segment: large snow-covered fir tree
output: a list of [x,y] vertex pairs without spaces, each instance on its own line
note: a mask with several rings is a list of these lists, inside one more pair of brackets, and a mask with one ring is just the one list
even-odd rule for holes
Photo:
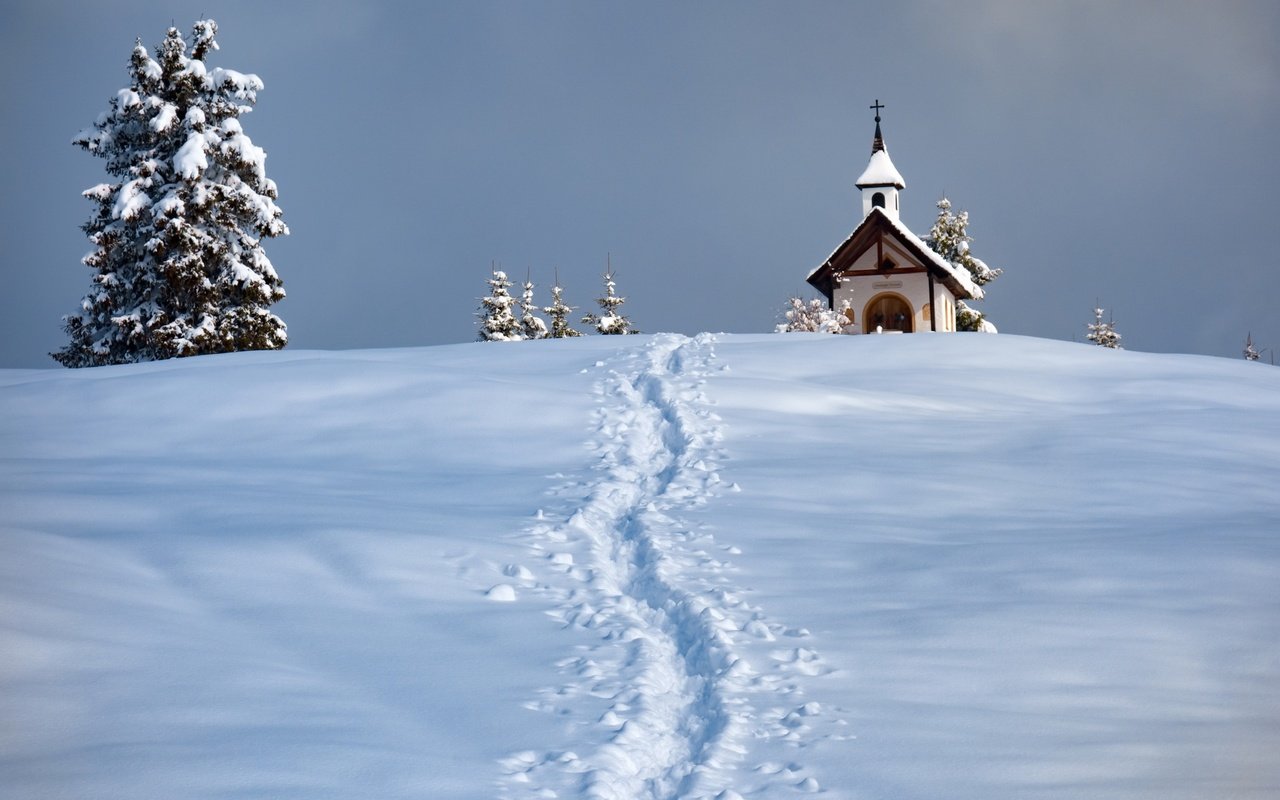
[[1104,309],[1100,307],[1094,307],[1095,320],[1087,325],[1088,332],[1086,338],[1097,345],[1113,349],[1123,349],[1120,343],[1121,335],[1115,330],[1114,321],[1110,318],[1103,320]]
[[610,267],[604,274],[605,295],[596,299],[602,314],[588,313],[582,319],[583,324],[592,324],[598,333],[604,335],[619,335],[640,333],[633,329],[630,320],[618,311],[627,298],[616,295],[616,285],[613,279],[614,275]]
[[83,227],[94,248],[82,261],[94,271],[93,286],[76,313],[63,318],[70,343],[52,357],[70,368],[233,351],[282,348],[287,342],[286,325],[267,308],[285,296],[282,283],[261,246],[262,239],[287,234],[274,183],[265,176],[265,153],[244,134],[239,118],[251,110],[264,83],[255,75],[206,66],[205,58],[217,48],[215,21],[205,19],[193,25],[190,54],[181,32],[171,27],[153,57],[139,41],[133,49],[129,67],[130,85],[120,90],[91,127],[78,135],[72,143],[105,160],[111,180],[83,192],[96,205],[94,215]]
[[534,304],[533,293],[534,285],[527,276],[522,288],[522,296],[519,304],[521,312],[520,320],[522,336],[526,339],[540,339],[547,338],[548,334],[546,323],[537,316],[538,307]]
[[583,336],[581,332],[570,326],[568,319],[574,309],[563,301],[561,288],[557,275],[556,284],[551,288],[552,298],[551,305],[542,309],[551,320],[550,338],[569,338]]
[[[973,240],[967,233],[968,211],[953,212],[950,200],[944,196],[937,203],[938,215],[926,238],[926,244],[950,263],[967,271],[976,285],[983,286],[994,280],[1002,274],[1002,270],[990,267],[971,253],[970,246]],[[996,333],[996,327],[986,319],[984,314],[960,300],[957,304],[957,330]]]
[[493,268],[487,282],[490,288],[490,295],[481,299],[481,304],[476,316],[481,321],[477,338],[481,341],[517,341],[525,339],[520,321],[516,316],[512,308],[518,303],[509,291],[512,284],[505,272]]

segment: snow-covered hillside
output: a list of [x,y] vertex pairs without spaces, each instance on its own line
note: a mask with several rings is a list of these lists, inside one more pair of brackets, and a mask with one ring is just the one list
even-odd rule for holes
[[93,370],[0,372],[0,795],[17,798],[784,798],[812,792],[835,798],[1273,798],[1280,784],[1280,370],[1241,361],[1145,354],[1008,336],[633,336],[387,351],[250,353]]

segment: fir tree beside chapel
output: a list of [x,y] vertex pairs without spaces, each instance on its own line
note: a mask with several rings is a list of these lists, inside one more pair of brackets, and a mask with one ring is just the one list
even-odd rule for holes
[[[979,286],[984,286],[999,277],[1003,270],[990,267],[971,253],[970,246],[973,240],[967,233],[968,211],[952,212],[952,202],[944,196],[937,202],[938,214],[925,240],[929,247],[950,263],[967,271],[972,281]],[[996,327],[986,319],[983,313],[969,306],[962,300],[956,300],[956,328],[960,331],[996,333]]]
[[129,85],[118,92],[92,126],[74,138],[73,144],[104,160],[111,180],[83,192],[96,209],[83,228],[94,247],[83,262],[94,271],[93,285],[77,312],[63,318],[70,342],[52,357],[67,367],[82,367],[245,350],[283,348],[287,342],[286,324],[268,308],[285,297],[282,283],[261,245],[263,239],[288,234],[277,200],[277,187],[265,173],[265,152],[246,136],[238,118],[252,110],[263,84],[258,76],[206,65],[206,58],[217,49],[215,21],[202,19],[193,25],[190,46],[178,30],[171,27],[153,55],[138,41],[129,64]]

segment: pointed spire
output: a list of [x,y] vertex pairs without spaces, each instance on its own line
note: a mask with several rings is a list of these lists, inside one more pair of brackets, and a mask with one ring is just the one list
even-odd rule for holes
[[887,151],[880,126],[881,118],[879,110],[886,107],[877,100],[870,108],[876,111],[875,120],[876,124],[871,155],[868,165],[856,182],[857,187],[864,189],[875,187],[895,187],[899,189],[905,188],[905,182],[894,166]]
[[876,125],[872,149],[872,154],[882,151],[886,151],[880,126],[881,119],[879,111],[885,106],[879,103],[878,97],[874,104],[869,107],[876,111],[875,120]]

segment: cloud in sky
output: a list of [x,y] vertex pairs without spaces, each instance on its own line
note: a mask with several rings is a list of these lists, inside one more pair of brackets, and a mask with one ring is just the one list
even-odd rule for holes
[[1228,2],[1214,4],[1150,0],[1116,3],[1096,0],[1025,3],[1014,0],[980,0],[969,4],[948,4],[931,7],[913,6],[922,21],[933,23],[931,33],[940,44],[951,46],[956,56],[973,56],[989,81],[995,81],[1001,89],[1035,93],[1043,91],[1046,80],[1080,89],[1086,96],[1137,90],[1167,93],[1194,107],[1246,110],[1276,102],[1280,84],[1280,53],[1277,48],[1275,14],[1269,22],[1256,3]]
[[64,342],[58,320],[88,291],[89,271],[77,263],[89,246],[77,228],[89,212],[78,192],[105,178],[100,163],[67,144],[126,80],[125,64],[135,36],[153,45],[172,21],[185,30],[206,11],[220,22],[218,65],[260,74],[267,86],[244,128],[265,150],[292,235],[267,246],[290,295],[277,309],[290,325],[292,348],[343,348],[471,341],[475,303],[492,262],[545,288],[558,268],[570,303],[589,309],[611,256],[631,317],[646,331],[768,331],[784,299],[857,223],[861,208],[853,184],[870,150],[872,100],[883,99],[889,149],[907,181],[903,220],[924,233],[942,192],[971,212],[976,253],[1006,271],[983,306],[1005,332],[1080,339],[1096,298],[1108,307],[1133,348],[1236,355],[1249,329],[1263,346],[1280,346],[1280,323],[1271,307],[1278,258],[1271,244],[1271,195],[1280,175],[1273,151],[1280,109],[1280,8],[1269,2],[1200,3],[678,3],[294,4],[159,2],[29,4],[0,10],[0,142],[0,263],[9,290],[0,295],[0,366],[50,366],[46,353]]

